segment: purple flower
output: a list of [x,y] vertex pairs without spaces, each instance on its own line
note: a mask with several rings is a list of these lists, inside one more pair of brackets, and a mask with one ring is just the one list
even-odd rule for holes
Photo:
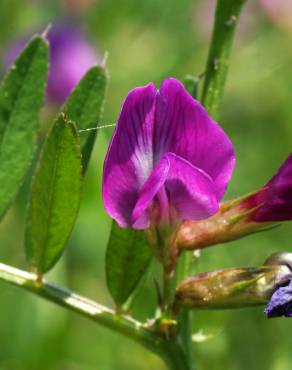
[[260,0],[259,2],[264,10],[273,22],[283,28],[290,30],[292,29],[292,4],[291,0]]
[[245,209],[246,208],[256,208],[254,212],[251,214],[250,219],[257,222],[273,222],[291,220],[292,218],[292,153],[289,156],[279,169],[272,179],[259,191],[242,202]]
[[88,42],[79,29],[62,25],[60,25],[52,28],[48,35],[48,40],[50,44],[50,59],[51,67],[48,82],[48,96],[52,98],[53,101],[60,102],[64,102],[67,97],[90,67],[97,63],[98,59],[99,59],[93,47]]
[[292,315],[292,279],[289,284],[285,286],[281,287],[274,292],[269,302],[264,311],[265,314],[270,318],[283,316],[287,317],[291,317]]
[[133,89],[128,95],[123,105],[114,134],[112,138],[104,164],[103,185],[103,199],[106,211],[122,227],[131,227],[135,229],[146,229],[152,224],[170,225],[180,220],[196,220],[206,218],[214,214],[218,209],[219,202],[223,195],[232,174],[235,162],[235,158],[233,146],[226,134],[208,115],[204,108],[188,94],[180,82],[172,78],[167,78],[162,84],[159,92],[153,83]]
[[[79,29],[75,27],[63,24],[59,24],[52,27],[47,36],[50,46],[50,67],[48,80],[47,93],[48,99],[53,103],[62,104],[66,99],[72,90],[90,67],[97,63],[100,59],[92,46],[88,42],[85,37]],[[26,43],[28,39],[22,39],[14,43],[7,52],[3,62],[7,70]]]

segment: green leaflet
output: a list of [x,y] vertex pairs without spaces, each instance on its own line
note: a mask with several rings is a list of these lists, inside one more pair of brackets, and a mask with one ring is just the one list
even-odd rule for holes
[[113,221],[106,254],[106,276],[108,288],[117,306],[121,306],[127,300],[138,284],[145,273],[151,259],[152,254],[146,240],[144,232],[130,229],[122,229]]
[[32,188],[32,192],[26,232],[26,246],[27,258],[30,265],[35,268],[40,275],[46,273],[57,262],[63,251],[72,230],[78,213],[81,197],[82,175],[81,156],[79,139],[75,124],[66,120],[62,113],[55,123],[48,135],[41,154]]
[[[79,130],[97,127],[100,121],[102,113],[108,79],[106,70],[100,66],[94,66],[89,70],[69,97],[63,109],[63,110],[70,121],[71,120],[77,124]],[[80,141],[82,153],[82,163],[85,172],[90,158],[97,132],[96,130],[92,130],[92,131],[80,133]]]
[[38,116],[43,100],[47,75],[48,55],[48,46],[45,40],[39,36],[35,36],[22,52],[2,82],[0,88],[0,194],[0,220],[17,194],[29,165],[35,148],[35,139],[38,121]]

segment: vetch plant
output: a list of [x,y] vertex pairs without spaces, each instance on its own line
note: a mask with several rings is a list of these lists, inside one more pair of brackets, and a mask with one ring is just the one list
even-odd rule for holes
[[[263,305],[268,317],[292,316],[292,254],[281,252],[273,254],[259,267],[236,267],[191,275],[193,251],[243,237],[259,230],[265,231],[281,222],[291,220],[292,183],[291,154],[276,174],[260,190],[220,204],[233,171],[235,160],[233,144],[218,123],[221,104],[228,69],[231,46],[238,19],[244,0],[218,0],[212,39],[205,74],[199,78],[187,77],[183,79],[185,86],[176,79],[168,77],[163,81],[159,90],[152,83],[132,90],[125,99],[105,158],[102,191],[105,209],[113,220],[106,255],[106,273],[107,285],[115,304],[113,308],[106,307],[47,280],[46,275],[61,258],[77,217],[81,200],[83,183],[97,131],[90,130],[100,123],[108,80],[107,72],[104,66],[93,66],[84,76],[68,98],[49,130],[39,155],[31,187],[25,234],[25,248],[27,260],[27,271],[0,263],[0,279],[31,292],[110,329],[135,341],[161,358],[171,370],[193,370],[195,365],[192,353],[192,310],[236,308]],[[16,196],[34,153],[39,111],[44,99],[48,66],[48,45],[44,36],[35,36],[22,51],[0,85],[0,216],[3,217]],[[141,322],[131,315],[127,304],[138,290],[149,265],[154,257],[159,262],[161,277],[152,285],[157,294],[156,313],[145,322]],[[203,83],[202,94],[198,84],[202,79]]]

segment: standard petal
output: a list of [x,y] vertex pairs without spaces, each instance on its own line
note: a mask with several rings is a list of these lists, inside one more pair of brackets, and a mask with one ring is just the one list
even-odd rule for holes
[[163,83],[157,96],[157,107],[155,120],[154,139],[154,151],[155,157],[159,159],[164,152],[172,152],[192,163],[195,167],[200,168],[212,178],[216,185],[216,190],[218,201],[222,197],[232,174],[235,163],[235,157],[233,145],[221,127],[209,117],[206,111],[199,102],[194,99],[189,95],[180,82],[172,78],[167,78]]
[[146,85],[148,86],[136,88],[129,93],[123,105],[118,121],[117,126],[112,138],[106,157],[104,164],[102,196],[105,208],[109,215],[118,222],[121,227],[126,227],[131,225],[131,215],[138,198],[140,190],[142,186],[150,174],[153,167],[152,142],[155,105],[155,99],[157,92],[153,84]]
[[[150,223],[151,202],[155,199],[161,216],[168,212],[171,218],[174,213],[178,219],[185,220],[196,220],[209,217],[218,211],[218,204],[216,192],[216,187],[212,179],[205,173],[184,159],[172,153],[166,153],[156,166],[142,188],[137,202],[134,209],[132,218],[134,227],[143,229],[149,227]],[[167,195],[167,200],[164,199]]]

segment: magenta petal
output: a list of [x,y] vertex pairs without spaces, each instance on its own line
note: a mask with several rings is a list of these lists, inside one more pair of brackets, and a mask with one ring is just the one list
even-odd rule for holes
[[156,90],[154,84],[148,84],[147,86],[134,89],[128,94],[121,111],[117,126],[111,141],[104,164],[103,185],[103,199],[105,208],[111,217],[116,220],[121,227],[126,227],[131,226],[132,215],[132,211],[137,201],[140,189],[150,174],[153,167],[152,143]]
[[291,220],[292,218],[292,155],[291,153],[274,176],[265,186],[265,190],[263,190],[251,198],[249,202],[253,202],[255,206],[261,204],[262,204],[252,216],[252,220],[259,222],[271,222]]
[[110,216],[116,220],[122,228],[129,226],[139,229],[144,229],[150,226],[150,221],[156,224],[172,224],[180,220],[188,219],[193,220],[209,217],[217,211],[219,201],[223,195],[233,170],[235,160],[233,146],[224,132],[208,115],[204,108],[186,92],[180,82],[170,78],[165,80],[159,93],[151,83],[145,87],[134,89],[128,96],[125,102],[105,161],[103,181],[103,198],[105,207]]
[[196,167],[201,169],[215,181],[217,197],[220,200],[225,191],[232,174],[235,163],[235,156],[233,146],[231,142],[221,127],[209,117],[206,111],[199,102],[192,98],[186,91],[180,82],[172,78],[167,78],[163,83],[157,98],[157,108],[155,121],[154,142],[154,152],[155,158],[160,158],[163,153],[171,152],[185,159],[191,163]]
[[[166,153],[156,166],[142,188],[133,212],[133,222],[135,228],[145,228],[149,227],[150,221],[150,207],[153,200],[159,202],[159,208],[162,215],[168,212],[170,216],[174,214],[177,219],[191,219],[193,220],[206,218],[217,212],[218,208],[218,204],[215,185],[211,178],[205,173],[184,159],[172,153]],[[167,201],[162,201],[161,193],[167,196]]]

